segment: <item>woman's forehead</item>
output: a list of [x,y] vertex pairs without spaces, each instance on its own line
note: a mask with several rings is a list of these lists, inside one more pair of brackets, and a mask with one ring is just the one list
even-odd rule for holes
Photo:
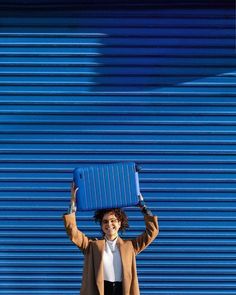
[[107,219],[116,218],[115,214],[113,213],[115,212],[110,211],[112,212],[106,212],[108,213],[104,214],[103,219]]

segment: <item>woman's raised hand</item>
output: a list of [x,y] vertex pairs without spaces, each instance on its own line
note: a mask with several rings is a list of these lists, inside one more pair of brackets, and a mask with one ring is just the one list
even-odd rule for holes
[[74,182],[72,182],[71,187],[71,195],[70,206],[68,211],[70,211],[67,213],[75,213],[77,208],[76,207],[76,193],[78,189],[78,187],[77,189]]

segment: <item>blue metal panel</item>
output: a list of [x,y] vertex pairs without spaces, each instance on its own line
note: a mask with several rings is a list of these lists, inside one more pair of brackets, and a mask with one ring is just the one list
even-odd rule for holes
[[[61,216],[66,211],[70,196],[70,184],[75,166],[125,160],[138,162],[142,167],[140,178],[141,190],[153,212],[159,216],[160,234],[157,240],[138,257],[138,268],[142,295],[158,294],[163,295],[235,295],[236,213],[235,199],[236,185],[236,119],[235,79],[236,73],[234,11],[228,4],[222,7],[212,1],[161,1],[153,8],[152,1],[146,2],[146,9],[140,0],[135,10],[112,5],[120,9],[99,10],[97,6],[68,6],[55,9],[46,5],[36,9],[32,6],[14,9],[5,6],[1,8],[0,52],[0,294],[62,295],[79,293],[82,271],[83,257],[67,238],[63,226]],[[142,216],[137,208],[128,208],[130,228],[125,237],[134,237],[143,230]],[[98,226],[91,221],[92,212],[81,212],[78,217],[80,228],[89,235],[100,235]],[[17,5],[21,1],[10,1]],[[107,3],[100,1],[104,8]]]

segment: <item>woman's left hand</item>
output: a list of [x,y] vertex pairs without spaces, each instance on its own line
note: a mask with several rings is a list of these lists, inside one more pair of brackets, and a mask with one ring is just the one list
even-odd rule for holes
[[142,194],[140,193],[139,197],[139,201],[138,205],[140,208],[141,212],[145,215],[153,216],[153,215],[150,209],[148,209],[147,205],[146,205]]

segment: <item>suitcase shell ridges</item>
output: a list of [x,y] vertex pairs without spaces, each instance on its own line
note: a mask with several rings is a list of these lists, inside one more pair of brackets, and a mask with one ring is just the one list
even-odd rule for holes
[[77,192],[77,206],[79,210],[93,210],[105,208],[117,208],[126,207],[134,205],[137,205],[138,201],[139,189],[139,181],[135,163],[131,162],[123,162],[125,163],[103,164],[86,167],[76,168],[74,171],[74,182],[79,189]]

